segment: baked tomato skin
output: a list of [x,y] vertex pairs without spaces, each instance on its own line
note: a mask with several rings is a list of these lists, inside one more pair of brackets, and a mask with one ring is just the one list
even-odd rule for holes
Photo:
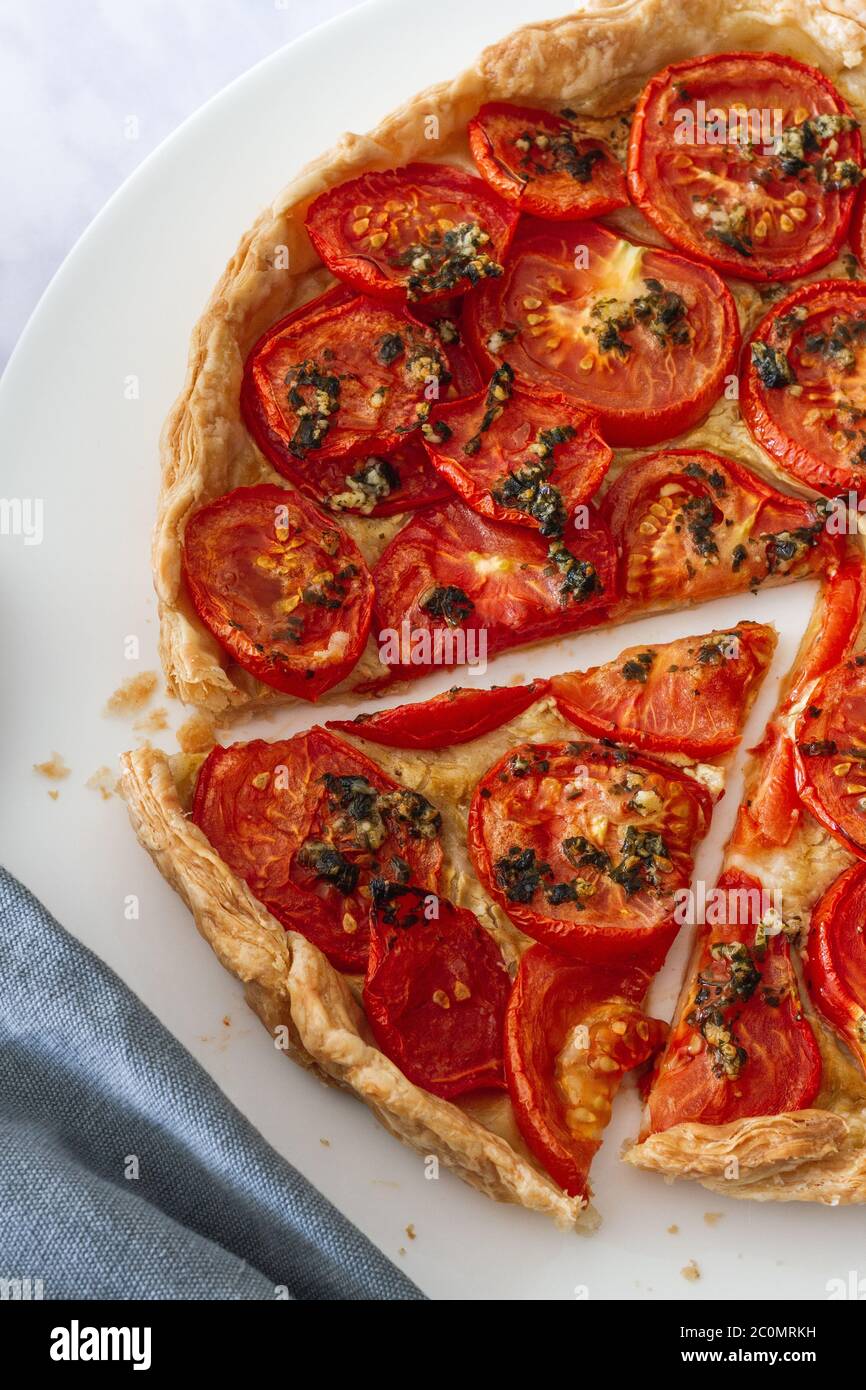
[[676,1017],[649,1094],[643,1136],[686,1122],[720,1125],[755,1115],[768,1115],[808,1108],[821,1086],[821,1055],[812,1030],[803,1013],[788,940],[781,931],[755,944],[765,912],[761,881],[737,869],[727,869],[718,882],[732,908],[721,914],[738,920],[701,928],[693,960],[691,985]]
[[792,680],[758,747],[750,751],[761,756],[760,777],[750,797],[741,805],[732,843],[746,852],[753,848],[787,844],[802,815],[796,783],[794,745],[796,718],[816,681],[849,655],[859,634],[866,607],[866,572],[860,551],[851,551],[825,578],[808,634],[795,664]]
[[469,810],[468,835],[469,853],[482,884],[513,922],[529,935],[571,957],[590,963],[639,965],[650,972],[659,967],[676,933],[674,892],[688,884],[692,868],[691,845],[707,831],[712,801],[706,789],[688,774],[668,763],[590,742],[519,744],[496,762],[479,782]]
[[543,110],[495,102],[483,105],[467,127],[470,150],[481,175],[504,199],[517,205],[523,214],[559,220],[599,217],[628,203],[625,175],[607,145],[596,139],[580,138],[572,119]]
[[338,970],[362,974],[367,964],[371,881],[383,874],[400,874],[409,882],[435,893],[442,864],[439,812],[417,793],[408,791],[360,752],[324,729],[316,727],[287,740],[272,743],[259,740],[213,749],[199,771],[191,817],[223,859],[286,929],[298,932],[318,947]]
[[507,365],[496,370],[488,386],[472,398],[434,408],[425,442],[432,466],[471,509],[486,517],[536,529],[545,537],[561,537],[574,523],[575,509],[596,494],[614,454],[597,432],[594,418],[576,407],[566,397],[516,383]]
[[591,669],[553,677],[551,685],[558,709],[567,719],[596,738],[607,738],[652,752],[678,752],[694,758],[707,758],[730,751],[739,741],[741,727],[753,694],[767,670],[777,641],[772,627],[744,621],[730,629],[662,644],[651,644],[625,649],[616,660]]
[[760,321],[743,353],[740,375],[741,412],[753,437],[788,475],[829,496],[842,491],[862,492],[866,478],[866,283],[847,280],[822,280],[800,286],[778,304]]
[[356,297],[340,302],[337,296],[317,311],[291,315],[272,326],[254,346],[246,361],[241,391],[242,416],[256,443],[274,467],[306,492],[322,498],[330,479],[317,477],[322,466],[392,451],[417,441],[408,437],[425,422],[433,399],[443,398],[452,377],[443,343],[431,327],[373,300]]
[[455,167],[437,164],[413,163],[401,168],[364,174],[323,193],[309,207],[305,224],[313,246],[330,271],[359,292],[395,305],[444,299],[464,293],[487,277],[499,275],[517,222],[518,210],[502,199],[484,181]]
[[839,538],[828,535],[823,514],[814,502],[783,495],[735,461],[704,450],[674,450],[660,452],[632,462],[606,493],[600,509],[613,535],[618,555],[619,617],[676,600],[693,603],[730,594],[736,587],[748,592],[764,582],[806,577],[839,562]]
[[466,302],[465,329],[479,364],[494,370],[506,362],[524,382],[564,394],[597,416],[600,434],[611,445],[649,446],[679,433],[701,420],[721,393],[726,376],[735,372],[739,345],[739,325],[734,299],[716,272],[666,250],[634,244],[602,225],[592,222],[552,223],[523,218],[502,277],[483,286]]
[[850,231],[850,243],[854,253],[862,267],[866,267],[866,182],[861,186],[856,203]]
[[505,1089],[503,1061],[503,1016],[512,984],[497,944],[472,912],[424,890],[378,880],[373,883],[369,953],[363,995],[364,1009],[379,1047],[413,1083],[447,1100],[477,1089]]
[[866,656],[860,655],[844,662],[827,673],[813,688],[807,705],[797,721],[794,754],[795,782],[801,801],[816,819],[858,859],[866,860]]
[[349,536],[297,493],[272,485],[235,489],[196,511],[187,523],[183,539],[182,570],[186,587],[199,618],[235,662],[268,686],[312,702],[341,681],[355,666],[367,640],[373,604],[373,584],[362,555]]
[[805,970],[805,977],[811,999],[827,1022],[847,1043],[862,1068],[866,1070],[866,949],[864,945],[864,923],[866,919],[866,866],[856,864],[839,876],[815,906],[811,916]]
[[[862,144],[854,114],[829,80],[819,70],[775,53],[732,52],[674,63],[651,79],[638,103],[631,126],[628,159],[628,182],[631,199],[652,224],[678,248],[728,274],[755,281],[786,281],[817,269],[832,260],[846,235],[862,161]],[[747,131],[745,140],[732,139],[731,118],[736,108],[742,115],[773,117],[782,112],[778,127]],[[712,112],[722,113],[723,123],[713,119]]]
[[478,663],[508,648],[600,623],[615,597],[615,565],[610,534],[596,511],[589,509],[590,526],[563,541],[548,542],[524,528],[486,520],[456,500],[417,512],[385,550],[373,570],[376,595],[373,625],[382,663],[401,679],[413,680],[432,668]]
[[520,1133],[537,1159],[568,1196],[589,1198],[588,1172],[610,1118],[612,1102],[625,1072],[645,1063],[663,1043],[667,1025],[643,1015],[639,1004],[650,978],[640,970],[578,965],[545,946],[536,944],[523,954],[508,1004],[505,1023],[505,1062],[508,1087]]
[[492,688],[488,690],[455,687],[428,700],[398,706],[392,709],[356,716],[353,720],[327,721],[326,728],[350,734],[381,745],[411,749],[429,749],[449,747],[469,742],[497,728],[520,714],[548,693],[550,682],[545,679],[537,679],[527,685]]

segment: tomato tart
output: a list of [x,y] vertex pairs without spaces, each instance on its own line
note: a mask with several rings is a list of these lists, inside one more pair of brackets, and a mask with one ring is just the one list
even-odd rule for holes
[[[852,6],[782,0],[708,7],[699,0],[591,0],[576,13],[508,35],[459,77],[417,95],[366,136],[348,135],[294,179],[244,236],[193,333],[187,382],[165,426],[153,561],[168,689],[213,716],[220,739],[207,754],[127,753],[122,785],[136,832],[256,1011],[297,1061],[358,1094],[392,1132],[490,1195],[583,1227],[592,1223],[590,1170],[621,1085],[638,1081],[645,1104],[641,1132],[623,1154],[629,1164],[754,1200],[866,1201],[866,575],[860,519],[866,476],[866,24]],[[734,595],[751,617],[700,636],[628,644],[615,661],[483,690],[458,683],[467,652],[500,653]],[[776,640],[759,615],[764,588],[817,579],[818,602],[759,745],[748,753],[743,801],[714,886],[694,917],[693,851],[706,832]],[[225,726],[297,699],[326,706],[299,734],[230,742]],[[693,951],[671,1023],[647,1013],[646,993],[681,928],[693,934]],[[455,668],[453,688],[410,701],[405,686],[441,667]],[[354,718],[326,719],[333,698],[360,706]]]

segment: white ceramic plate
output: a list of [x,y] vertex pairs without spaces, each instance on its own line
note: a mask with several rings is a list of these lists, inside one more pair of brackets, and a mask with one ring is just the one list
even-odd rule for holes
[[[328,147],[344,129],[367,130],[393,105],[466,65],[485,44],[556,7],[555,0],[475,0],[448,26],[427,0],[375,0],[282,50],[234,84],[190,120],[137,171],[80,240],[35,313],[0,384],[0,451],[4,497],[43,499],[45,537],[39,546],[0,534],[3,603],[2,796],[3,859],[69,928],[121,974],[266,1136],[433,1298],[824,1298],[828,1281],[858,1267],[866,1234],[864,1210],[743,1204],[627,1169],[616,1159],[621,1140],[636,1130],[637,1096],[623,1096],[593,1175],[604,1228],[592,1239],[559,1232],[539,1216],[491,1203],[449,1175],[426,1181],[421,1158],[395,1142],[361,1105],[287,1064],[242,1002],[241,991],[199,939],[186,910],[133,839],[121,802],[85,788],[86,778],[141,738],[127,722],[102,715],[106,698],[125,677],[158,667],[148,548],[157,488],[157,437],[183,378],[189,332],[243,229],[302,164]],[[754,617],[775,621],[783,635],[776,661],[748,727],[746,743],[757,740],[809,613],[816,586],[807,584],[561,642],[541,655],[514,654],[496,663],[496,680],[609,660],[631,642],[661,641]],[[712,882],[741,790],[737,773],[700,855],[697,874]],[[72,769],[55,803],[32,768],[56,749]],[[656,992],[656,1008],[670,1007],[686,943],[682,941]],[[266,726],[266,736],[283,736],[310,723],[310,710],[299,707]],[[418,687],[418,698],[453,683],[444,673]],[[140,660],[126,660],[125,638],[139,638]],[[695,1259],[702,1279],[688,1283],[679,1272]],[[140,900],[138,921],[124,916],[129,894]],[[172,725],[186,717],[173,703]],[[711,1226],[704,1213],[723,1213]]]

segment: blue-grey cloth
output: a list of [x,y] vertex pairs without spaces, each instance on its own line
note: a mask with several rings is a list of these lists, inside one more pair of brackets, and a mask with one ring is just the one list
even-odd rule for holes
[[106,965],[74,938],[13,878],[0,868],[0,1279],[41,1281],[44,1298],[407,1300],[424,1298],[420,1291],[264,1140],[219,1090],[210,1077]]

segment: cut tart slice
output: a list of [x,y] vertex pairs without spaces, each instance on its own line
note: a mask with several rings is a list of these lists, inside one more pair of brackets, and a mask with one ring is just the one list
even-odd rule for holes
[[866,1081],[862,1047],[866,989],[860,956],[864,899],[860,866],[866,842],[866,781],[861,772],[866,751],[859,714],[865,656],[863,552],[854,545],[850,555],[825,585],[776,711],[748,767],[744,797],[717,889],[710,896],[697,929],[693,956],[668,1040],[649,1090],[641,1135],[624,1155],[629,1163],[676,1177],[692,1177],[729,1196],[769,1200],[813,1200],[833,1204],[866,1201]]
[[[725,752],[698,759],[671,746],[665,758],[646,756],[624,743],[587,739],[558,708],[545,680],[524,687],[461,691],[276,741],[215,746],[208,755],[167,755],[147,747],[125,755],[122,787],[139,840],[183,898],[223,964],[244,982],[248,1001],[270,1030],[283,1029],[295,1059],[356,1092],[394,1133],[426,1154],[434,1153],[488,1195],[547,1212],[566,1225],[591,1223],[589,1172],[623,1076],[646,1062],[664,1039],[665,1026],[645,1016],[641,1000],[672,936],[672,890],[689,884],[692,846],[704,834],[724,780]],[[729,639],[726,658],[739,672],[723,691],[731,727],[739,730],[772,654],[773,633],[753,623],[691,639],[695,649]],[[536,804],[536,844],[481,862],[482,834],[496,835],[527,796]],[[569,953],[535,943],[558,925]],[[683,653],[677,642],[653,648],[662,664]],[[563,858],[557,839],[573,842],[571,859]]]

